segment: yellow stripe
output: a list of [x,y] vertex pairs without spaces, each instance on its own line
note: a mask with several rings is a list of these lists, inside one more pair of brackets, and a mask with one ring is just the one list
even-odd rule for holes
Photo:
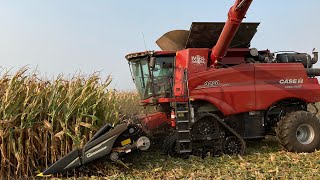
[[131,139],[129,139],[131,138],[127,139],[121,142],[122,147],[123,146],[127,145],[131,143]]

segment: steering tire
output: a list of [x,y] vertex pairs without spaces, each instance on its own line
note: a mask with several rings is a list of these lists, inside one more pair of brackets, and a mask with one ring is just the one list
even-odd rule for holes
[[320,149],[320,121],[316,116],[309,112],[305,111],[298,111],[292,112],[287,114],[277,125],[276,133],[282,147],[291,152],[313,152]]

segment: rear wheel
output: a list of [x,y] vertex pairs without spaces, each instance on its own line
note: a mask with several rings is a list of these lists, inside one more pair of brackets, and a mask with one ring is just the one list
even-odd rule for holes
[[286,115],[278,124],[276,131],[278,137],[281,145],[287,150],[293,152],[312,152],[316,150],[320,149],[320,122],[318,118],[310,112],[302,111],[296,111],[298,112],[293,112]]

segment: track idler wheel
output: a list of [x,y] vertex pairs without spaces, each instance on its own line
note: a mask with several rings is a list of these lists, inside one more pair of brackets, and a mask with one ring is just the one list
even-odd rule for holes
[[239,140],[239,138],[235,136],[230,136],[226,138],[223,143],[223,150],[224,154],[233,155],[240,154],[240,155],[244,154],[245,149],[243,149],[243,146],[241,140]]

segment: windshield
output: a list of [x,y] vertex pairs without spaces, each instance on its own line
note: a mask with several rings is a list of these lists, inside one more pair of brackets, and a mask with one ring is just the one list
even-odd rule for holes
[[153,95],[159,97],[167,97],[171,96],[172,79],[173,71],[173,61],[174,57],[156,57],[156,63],[154,68],[150,70],[148,60],[147,58],[138,58],[130,61],[130,65],[132,70],[132,75],[135,82],[136,87],[141,99],[146,99],[152,97]]
[[145,99],[152,96],[151,87],[150,89],[151,83],[150,74],[149,69],[148,62],[146,58],[141,58],[143,59],[137,59],[130,62],[132,70],[133,79],[134,79],[137,90],[139,94],[142,99]]
[[171,96],[171,92],[173,71],[173,61],[174,57],[157,57],[155,67],[152,72],[153,74],[153,82],[154,92],[156,96],[164,97],[168,97]]

